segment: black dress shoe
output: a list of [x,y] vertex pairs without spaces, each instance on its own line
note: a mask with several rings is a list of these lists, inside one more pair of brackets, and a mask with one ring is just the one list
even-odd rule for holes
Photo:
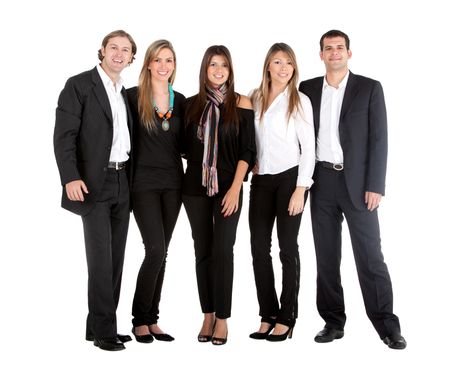
[[393,334],[393,335],[385,337],[383,341],[389,348],[396,349],[405,349],[407,345],[407,343],[405,339],[399,334]]
[[169,342],[174,341],[175,338],[168,334],[164,333],[159,333],[161,334],[150,332],[151,334],[156,340],[161,341]]
[[102,339],[94,339],[94,346],[96,346],[100,348],[101,349],[109,351],[115,351],[124,350],[125,348],[124,344],[117,338],[106,338]]
[[[133,340],[132,339],[129,335],[127,335],[117,334],[117,338],[123,343],[125,343]],[[94,341],[94,336],[90,334],[89,334],[87,335],[86,336],[86,340],[89,341]]]
[[136,335],[135,333],[135,329],[133,326],[132,331],[133,335],[134,335],[137,342],[142,343],[149,343],[153,342],[154,339],[152,335],[150,334],[140,335]]
[[325,343],[332,342],[333,340],[342,338],[344,336],[344,332],[343,330],[339,330],[332,328],[325,327],[325,328],[318,333],[314,338],[315,342],[320,343]]

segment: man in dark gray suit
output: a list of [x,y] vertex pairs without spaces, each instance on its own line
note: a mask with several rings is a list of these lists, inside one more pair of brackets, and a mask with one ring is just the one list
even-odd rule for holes
[[319,313],[326,323],[324,329],[316,335],[315,341],[320,343],[329,342],[343,337],[346,318],[343,293],[340,275],[341,249],[341,229],[344,215],[349,228],[358,275],[367,315],[381,338],[390,348],[401,349],[406,348],[406,341],[401,335],[399,319],[393,312],[393,297],[390,276],[382,254],[377,208],[385,191],[385,182],[387,158],[387,124],[385,103],[381,84],[374,80],[350,73],[347,60],[352,56],[348,35],[340,31],[332,30],[323,35],[320,41],[320,56],[326,67],[326,76],[302,82],[299,89],[310,98],[313,106],[316,137],[316,154],[317,162],[311,192],[311,214],[317,264],[317,305]]
[[63,188],[62,197],[62,207],[82,216],[85,240],[88,271],[88,301],[89,313],[87,319],[86,338],[101,349],[114,351],[125,349],[123,343],[131,340],[130,336],[117,334],[116,313],[119,298],[125,247],[130,213],[129,193],[131,142],[131,134],[132,124],[124,89],[120,75],[123,69],[132,63],[136,50],[136,44],[128,33],[121,29],[107,34],[98,53],[101,63],[93,69],[70,78],[59,96],[54,134],[54,150]]

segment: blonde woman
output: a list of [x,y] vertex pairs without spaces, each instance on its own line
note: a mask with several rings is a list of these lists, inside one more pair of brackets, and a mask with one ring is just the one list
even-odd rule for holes
[[[286,43],[276,43],[269,49],[264,63],[263,76],[260,87],[252,92],[251,97],[255,113],[255,123],[257,150],[257,165],[253,171],[250,196],[249,219],[254,272],[261,319],[260,329],[249,336],[255,339],[266,339],[270,341],[281,341],[291,337],[297,315],[297,303],[300,267],[297,238],[308,189],[313,183],[312,177],[315,163],[315,143],[312,108],[309,98],[297,91],[298,79],[298,68],[294,52]],[[272,231],[276,220],[282,270],[282,292],[279,300],[275,289],[274,274],[270,252]]]
[[133,117],[135,142],[134,155],[134,173],[132,187],[132,202],[135,219],[140,230],[145,248],[145,256],[138,275],[132,310],[133,318],[133,332],[138,342],[149,343],[154,339],[171,342],[174,338],[160,329],[157,323],[168,247],[178,216],[181,204],[181,187],[183,172],[181,157],[182,147],[185,97],[172,89],[176,71],[176,56],[172,44],[166,40],[157,40],[148,47],[139,79],[139,85],[127,91]]

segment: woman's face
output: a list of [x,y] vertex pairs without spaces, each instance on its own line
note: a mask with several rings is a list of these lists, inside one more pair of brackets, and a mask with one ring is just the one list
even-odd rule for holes
[[172,75],[175,68],[175,63],[174,56],[171,50],[167,48],[162,48],[157,54],[155,58],[150,61],[148,66],[148,70],[150,70],[152,79],[163,81],[168,81]]
[[293,75],[294,69],[292,62],[287,53],[279,51],[274,54],[270,60],[269,64],[268,69],[272,83],[280,85],[287,85]]
[[229,66],[227,61],[224,56],[220,55],[214,55],[211,59],[207,68],[207,77],[209,84],[215,88],[217,88],[223,84],[227,82],[229,75]]

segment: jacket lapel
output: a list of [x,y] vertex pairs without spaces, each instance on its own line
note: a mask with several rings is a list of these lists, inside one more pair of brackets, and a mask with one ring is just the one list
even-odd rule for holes
[[94,90],[94,92],[99,102],[101,107],[105,113],[112,127],[113,124],[111,107],[110,105],[106,90],[101,79],[96,67],[92,70],[92,79],[95,85]]
[[313,106],[313,111],[314,123],[316,138],[318,134],[320,123],[321,100],[321,99],[323,88],[323,79],[325,78],[321,77],[323,78],[318,78],[314,83],[314,88],[312,92],[313,97],[311,97],[311,101]]
[[342,121],[342,120],[349,110],[354,99],[359,90],[358,85],[357,79],[353,73],[349,72],[349,75],[346,88],[345,91],[342,105],[340,115],[340,125]]

